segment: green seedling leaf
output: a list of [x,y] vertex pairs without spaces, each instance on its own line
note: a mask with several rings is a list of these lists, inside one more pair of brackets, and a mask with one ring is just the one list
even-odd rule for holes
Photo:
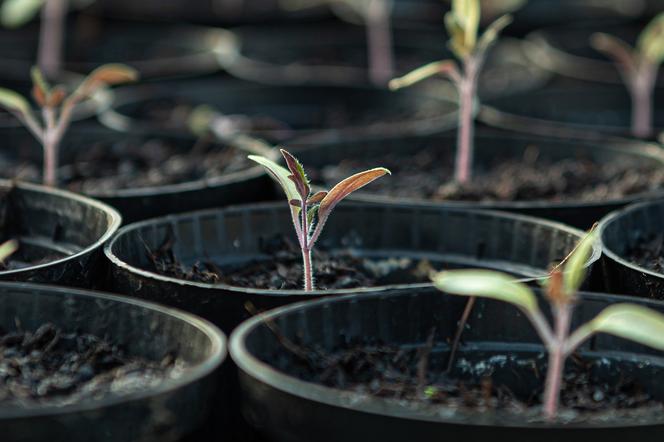
[[646,27],[639,36],[636,46],[638,53],[645,57],[652,63],[659,64],[664,61],[664,11],[655,17]]
[[320,203],[319,214],[321,218],[326,219],[337,204],[353,192],[367,185],[377,179],[387,174],[392,174],[388,169],[380,167],[358,173],[347,178],[335,185],[322,200]]
[[[268,173],[282,188],[290,204],[293,200],[300,201],[301,198],[294,182],[290,179],[291,173],[290,171],[271,160],[262,156],[253,155],[249,155],[248,158],[264,167]],[[292,209],[299,212],[299,208]]]
[[199,105],[190,112],[187,123],[189,130],[195,135],[201,137],[208,133],[211,123],[218,114],[218,112],[212,107],[208,105]]
[[294,156],[284,149],[279,149],[286,162],[287,166],[291,173],[289,177],[293,182],[302,200],[306,200],[310,193],[309,181],[302,165]]
[[576,294],[584,280],[586,273],[586,264],[592,253],[597,237],[594,226],[581,240],[569,257],[567,263],[564,268],[563,278],[564,290],[567,296],[572,296]]
[[591,331],[596,333],[601,332],[611,334],[617,336],[649,346],[659,350],[664,350],[664,315],[647,308],[631,304],[616,304],[605,309],[595,318],[584,327],[589,327]]
[[18,249],[19,246],[17,240],[10,240],[0,245],[0,262],[3,262]]
[[457,270],[453,271],[446,271],[435,274],[432,278],[434,285],[440,290],[455,295],[484,297],[510,303],[531,314],[537,314],[539,309],[535,295],[527,285],[515,281],[513,277],[499,272],[484,270]]
[[31,113],[31,108],[29,102],[21,95],[13,91],[8,89],[0,88],[0,106],[5,108],[11,111],[18,112],[24,115]]
[[42,93],[46,96],[50,95],[51,91],[51,87],[44,77],[42,71],[36,66],[31,67],[31,75],[32,81],[34,86],[40,89]]
[[314,206],[307,210],[307,219],[308,225],[311,225],[315,217],[319,210],[319,206]]
[[453,0],[452,7],[452,12],[457,22],[463,30],[464,36],[464,45],[470,52],[475,48],[476,41],[480,19],[480,4],[479,0]]
[[590,41],[591,46],[596,50],[605,54],[624,66],[631,69],[635,69],[636,67],[635,63],[634,50],[628,43],[614,36],[603,33],[596,33],[591,36]]
[[389,87],[392,91],[411,86],[417,83],[435,75],[440,74],[444,75],[456,81],[461,77],[456,63],[452,60],[444,60],[440,61],[432,62],[414,70],[401,77],[392,79],[389,83]]
[[511,15],[503,15],[492,23],[493,24],[489,25],[480,38],[477,46],[477,50],[483,52],[487,50],[497,39],[500,34],[508,25],[512,23],[513,19]]
[[34,18],[44,4],[46,0],[4,0],[0,9],[0,20],[3,26],[9,28],[15,28],[23,26]]

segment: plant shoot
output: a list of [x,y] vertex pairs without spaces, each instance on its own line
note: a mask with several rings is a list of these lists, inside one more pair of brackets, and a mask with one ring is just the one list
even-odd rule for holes
[[580,345],[596,333],[606,333],[634,341],[664,351],[664,316],[650,309],[632,304],[616,304],[605,309],[593,319],[572,332],[570,328],[578,291],[585,277],[585,264],[591,253],[596,236],[594,230],[584,237],[568,259],[563,271],[560,267],[555,268],[545,286],[545,294],[553,316],[553,324],[549,323],[540,309],[536,295],[526,284],[515,281],[512,276],[493,271],[483,270],[464,270],[440,272],[432,277],[435,286],[442,291],[455,295],[473,297],[477,296],[494,299],[512,304],[521,310],[531,323],[542,341],[548,353],[548,364],[543,402],[545,418],[550,421],[554,420],[558,414],[560,392],[563,387],[563,372],[566,359],[576,351]]
[[11,113],[32,133],[42,146],[44,155],[43,166],[43,183],[48,186],[56,186],[60,143],[70,124],[75,107],[82,101],[90,97],[102,87],[134,81],[138,78],[137,71],[127,66],[119,64],[107,64],[96,69],[82,81],[72,93],[68,94],[62,85],[52,87],[45,79],[38,67],[33,68],[32,73],[33,86],[32,93],[34,101],[40,111],[40,119],[34,112],[28,100],[20,94],[12,90],[0,88],[0,107],[4,108]]
[[446,77],[454,84],[458,91],[460,111],[455,166],[455,180],[461,184],[469,182],[471,178],[473,162],[474,115],[473,108],[476,100],[478,79],[489,49],[496,41],[500,33],[512,20],[511,15],[504,15],[489,25],[483,34],[479,37],[480,9],[480,0],[452,0],[452,10],[445,15],[445,25],[450,38],[448,44],[458,61],[444,60],[430,63],[389,82],[390,89],[395,90],[413,85],[432,76],[440,74]]
[[287,198],[294,227],[302,253],[304,280],[304,291],[311,291],[315,289],[312,261],[312,250],[322,231],[332,211],[338,203],[355,191],[390,172],[387,168],[376,168],[361,172],[344,179],[328,191],[320,191],[313,193],[304,169],[300,162],[286,150],[282,149],[280,151],[287,165],[287,169],[269,159],[262,156],[249,155],[249,158],[264,167],[268,173],[282,188]]
[[658,15],[647,25],[639,36],[635,48],[618,37],[603,33],[592,34],[591,45],[597,50],[603,53],[613,60],[630,94],[632,105],[632,112],[631,131],[634,136],[641,138],[646,138],[653,135],[653,94],[660,65],[664,60],[664,12]]

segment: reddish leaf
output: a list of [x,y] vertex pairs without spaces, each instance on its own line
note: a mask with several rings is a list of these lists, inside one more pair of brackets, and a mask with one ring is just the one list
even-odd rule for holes
[[295,185],[303,200],[306,199],[310,192],[309,183],[302,165],[294,156],[284,149],[279,149],[286,162],[288,168],[292,175],[289,177]]
[[326,218],[335,206],[342,200],[353,192],[363,187],[377,179],[387,174],[392,174],[387,168],[376,168],[358,173],[345,179],[332,188],[329,192],[323,199],[320,204],[319,213],[320,218]]
[[319,191],[313,195],[307,200],[307,204],[316,204],[321,202],[325,197],[329,193],[326,191]]

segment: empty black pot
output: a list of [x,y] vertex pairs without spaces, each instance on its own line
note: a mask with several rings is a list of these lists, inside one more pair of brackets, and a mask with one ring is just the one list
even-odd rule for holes
[[[156,250],[170,238],[173,245],[173,251],[181,263],[189,267],[199,260],[213,261],[219,266],[245,263],[252,260],[269,259],[261,250],[261,244],[277,235],[293,236],[293,227],[287,204],[281,203],[240,206],[160,218],[125,226],[104,250],[113,267],[111,286],[115,292],[181,308],[209,319],[226,331],[230,331],[251,314],[246,308],[249,302],[259,311],[298,301],[334,294],[349,293],[385,293],[400,287],[416,287],[429,284],[416,284],[404,278],[383,282],[372,288],[306,291],[256,289],[187,281],[157,274],[145,249]],[[559,261],[567,255],[580,237],[581,232],[557,223],[511,214],[454,209],[447,207],[421,207],[348,203],[337,206],[319,241],[318,247],[332,251],[350,250],[357,255],[378,258],[409,258],[415,262],[425,258],[437,268],[478,267],[498,269],[518,276],[530,278],[544,277],[551,263]],[[598,248],[589,263],[596,261],[600,253]]]
[[16,329],[17,322],[24,330],[35,330],[46,323],[51,323],[67,332],[77,331],[107,339],[112,344],[121,346],[129,356],[141,357],[150,360],[160,360],[169,353],[185,362],[187,367],[180,377],[165,379],[156,386],[149,389],[61,406],[45,405],[8,406],[0,407],[0,429],[6,441],[40,442],[47,440],[55,442],[90,441],[110,442],[121,441],[172,441],[199,428],[207,416],[216,390],[219,369],[226,355],[225,336],[214,326],[189,314],[143,302],[104,294],[27,284],[1,283],[0,288],[0,327],[8,331]]
[[[660,167],[664,162],[664,157],[659,147],[633,141],[611,142],[588,142],[563,140],[482,129],[475,134],[475,176],[479,175],[498,158],[523,158],[528,150],[537,149],[537,161],[556,161],[568,158],[588,158],[599,163],[626,161],[637,161]],[[559,221],[585,230],[609,212],[632,202],[661,194],[658,189],[614,199],[593,201],[486,201],[431,201],[422,196],[398,196],[402,189],[389,189],[389,183],[383,182],[387,187],[380,194],[372,190],[371,186],[353,194],[351,198],[367,202],[396,203],[475,209],[505,210]],[[334,166],[347,161],[366,160],[372,164],[384,164],[380,161],[386,154],[412,156],[422,149],[434,149],[441,152],[436,158],[450,162],[456,145],[456,134],[452,132],[422,136],[407,136],[380,141],[370,140],[359,142],[320,139],[301,142],[296,140],[291,146],[299,148],[297,156],[307,168],[317,169],[316,176],[326,166]],[[400,172],[398,162],[388,164],[397,180]]]
[[116,90],[116,98],[113,109],[101,114],[100,119],[106,126],[119,130],[182,132],[189,130],[187,123],[188,110],[202,104],[210,105],[228,117],[227,133],[248,133],[275,143],[287,141],[294,138],[322,134],[346,139],[383,138],[405,133],[427,133],[441,131],[456,126],[457,105],[446,96],[407,90],[397,92],[362,86],[309,85],[297,86],[268,86],[247,82],[210,78],[193,81],[162,82],[155,84],[132,86]]
[[[312,348],[333,353],[345,344],[369,341],[406,350],[429,348],[427,341],[434,329],[428,372],[440,373],[446,369],[450,342],[455,334],[458,320],[468,299],[443,294],[435,289],[420,289],[381,294],[366,294],[324,299],[281,308],[248,320],[237,328],[231,337],[230,353],[240,372],[244,416],[269,440],[281,442],[310,441],[422,441],[448,439],[477,442],[495,439],[581,442],[591,440],[623,441],[627,437],[656,441],[664,428],[662,413],[645,414],[640,420],[614,419],[591,423],[548,423],[527,410],[500,413],[491,409],[480,411],[420,405],[405,400],[376,397],[369,393],[327,387],[309,375],[303,363],[283,347],[279,339],[292,341],[305,352]],[[457,356],[454,372],[465,379],[478,381],[484,375],[515,393],[527,396],[541,387],[543,380],[532,367],[542,369],[547,359],[531,325],[515,307],[494,301],[479,300],[463,336],[464,343]],[[593,376],[600,382],[614,383],[624,376],[632,378],[657,400],[664,401],[664,389],[659,381],[664,371],[663,353],[607,335],[598,335],[582,346],[579,353],[592,368]],[[583,295],[577,308],[573,327],[592,318],[603,308],[615,302],[624,302],[625,298],[606,295]],[[663,312],[662,304],[636,301]]]
[[[640,243],[648,250],[647,241],[657,241],[664,233],[661,222],[664,212],[664,200],[655,200],[632,205],[608,215],[600,223],[601,242],[603,250],[602,265],[606,289],[613,293],[622,293],[656,299],[664,299],[664,272],[638,264],[634,259],[629,257],[630,251],[637,252]],[[650,249],[650,260],[656,267],[658,257],[656,249]]]
[[0,271],[0,279],[4,280],[47,283],[88,288],[98,286],[101,274],[105,271],[107,263],[103,259],[101,248],[120,226],[121,218],[117,211],[106,205],[95,200],[60,190],[24,183],[11,183],[7,181],[0,181],[0,192],[4,196],[0,200],[0,223],[3,239],[17,239],[20,247],[10,260],[21,264],[15,267]]

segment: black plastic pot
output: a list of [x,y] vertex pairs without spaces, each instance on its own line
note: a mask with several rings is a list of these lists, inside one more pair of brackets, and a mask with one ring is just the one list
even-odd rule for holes
[[[226,205],[272,199],[272,195],[268,190],[270,181],[263,169],[247,160],[245,168],[226,173],[215,177],[168,185],[117,189],[99,189],[85,193],[116,208],[121,214],[126,223],[163,215]],[[74,190],[67,181],[72,169],[72,162],[76,152],[109,143],[108,148],[118,149],[118,146],[134,145],[144,147],[154,140],[162,140],[166,143],[180,148],[183,154],[192,149],[197,143],[196,138],[187,134],[156,135],[145,133],[121,133],[96,125],[84,125],[71,127],[62,142],[61,173],[64,188]],[[9,169],[12,173],[18,172],[16,155],[20,155],[18,163],[38,164],[41,169],[42,149],[32,135],[22,128],[1,130],[3,141],[7,145],[1,158],[6,155],[6,161],[14,166],[15,170]],[[269,157],[273,155],[270,148],[261,143],[255,142],[245,148]],[[242,140],[217,143],[221,146],[239,146]],[[86,166],[80,166],[84,173]]]
[[[152,270],[145,247],[155,250],[170,236],[174,241],[173,251],[182,263],[188,266],[201,259],[212,260],[220,266],[244,263],[254,259],[266,259],[259,249],[262,242],[279,234],[293,235],[292,221],[286,203],[271,203],[197,212],[151,220],[126,226],[106,247],[105,253],[112,263],[112,288],[116,292],[181,308],[209,319],[224,330],[231,330],[250,315],[245,306],[250,302],[256,310],[261,311],[294,302],[332,294],[367,292],[384,293],[400,287],[417,287],[430,285],[390,281],[379,287],[323,291],[251,289],[186,281],[159,275]],[[359,255],[380,258],[425,258],[438,267],[479,267],[499,269],[522,277],[543,277],[551,263],[564,258],[579,238],[580,231],[555,223],[511,214],[429,207],[389,206],[349,203],[338,206],[319,241],[319,247],[332,251],[350,249]],[[600,252],[597,248],[591,262],[597,260]]]
[[600,232],[603,251],[602,265],[606,289],[613,293],[628,293],[633,295],[662,300],[664,296],[664,274],[651,270],[632,262],[625,256],[625,252],[634,246],[638,241],[662,235],[663,231],[661,221],[664,214],[664,200],[655,200],[632,205],[606,216],[600,223]]
[[[600,140],[609,136],[628,138],[633,138],[630,131],[632,106],[628,91],[622,86],[602,86],[577,84],[569,88],[548,88],[526,94],[520,94],[504,99],[499,98],[488,100],[482,108],[478,116],[481,121],[491,126],[530,134],[562,138],[590,140]],[[664,129],[664,92],[664,88],[657,88],[654,95],[654,136]]]
[[0,184],[0,192],[5,196],[0,201],[0,223],[3,239],[19,239],[19,250],[12,256],[19,261],[26,263],[23,267],[0,271],[0,280],[47,283],[88,288],[98,285],[100,274],[106,270],[106,264],[102,255],[101,248],[120,226],[121,217],[114,209],[97,201],[68,192],[25,183],[14,184],[3,180]]
[[26,330],[35,330],[48,322],[64,330],[93,334],[123,347],[128,355],[141,357],[151,360],[160,360],[170,352],[188,364],[186,371],[177,379],[166,379],[154,388],[121,396],[117,395],[63,406],[46,405],[6,406],[0,408],[0,429],[4,440],[25,442],[126,441],[172,441],[199,428],[208,415],[218,381],[219,369],[226,356],[225,336],[214,326],[189,314],[147,303],[111,295],[38,285],[2,283],[0,287],[0,299],[3,307],[0,313],[0,326],[4,330],[14,330],[18,326]]
[[[659,147],[634,141],[615,143],[605,141],[593,143],[577,141],[561,140],[480,129],[475,136],[475,171],[476,175],[490,165],[495,158],[522,157],[527,148],[539,147],[538,160],[554,160],[582,156],[601,162],[639,159],[654,165],[664,164],[664,157]],[[619,199],[589,202],[579,201],[517,201],[513,202],[457,201],[433,201],[420,198],[397,197],[386,194],[374,194],[369,187],[350,196],[356,200],[378,203],[396,203],[478,209],[505,210],[554,220],[585,229],[611,211],[635,201],[663,194],[659,190],[627,196]],[[448,133],[425,136],[409,136],[380,141],[369,140],[359,143],[322,140],[299,143],[295,142],[292,147],[298,147],[298,158],[310,168],[320,169],[326,166],[339,164],[344,160],[360,159],[365,158],[380,164],[379,159],[388,152],[396,154],[412,155],[420,149],[435,147],[440,149],[442,159],[456,148],[456,133]],[[398,177],[398,167],[391,171]]]
[[[329,84],[352,85],[369,83],[366,28],[362,26],[336,24],[330,25],[308,24],[299,26],[243,27],[232,29],[238,42],[227,46],[232,52],[223,54],[219,59],[226,71],[239,78],[266,84],[293,85],[325,83]],[[484,97],[508,95],[512,93],[536,89],[547,81],[550,75],[530,63],[523,52],[522,41],[507,38],[491,50],[480,79],[480,95]],[[393,76],[399,76],[430,62],[453,57],[451,51],[445,47],[446,35],[438,26],[435,30],[393,30],[393,46],[395,69]],[[447,87],[451,96],[457,96],[446,81],[436,87]]]
[[[277,327],[282,336],[305,348],[315,347],[332,352],[341,345],[370,338],[382,344],[399,346],[405,350],[425,347],[429,334],[435,329],[428,370],[437,372],[445,370],[450,341],[453,337],[467,299],[442,294],[432,288],[379,295],[352,295],[315,301],[277,309],[249,320],[236,329],[230,341],[230,353],[240,372],[244,415],[269,441],[368,441],[439,440],[443,438],[473,442],[492,440],[524,440],[581,442],[589,440],[623,441],[630,437],[642,440],[658,440],[664,427],[664,419],[659,415],[638,421],[614,419],[597,424],[570,424],[527,421],[527,414],[467,411],[415,405],[404,400],[387,399],[333,388],[300,378],[291,353],[284,349],[274,333],[266,324],[266,319]],[[457,371],[463,359],[472,366],[484,362],[486,370],[478,370],[516,392],[531,392],[544,381],[533,374],[532,365],[543,366],[544,353],[530,324],[512,305],[479,299],[463,336],[464,342],[457,357]],[[664,360],[662,353],[607,335],[600,335],[583,345],[579,352],[589,361],[597,362],[593,371],[598,378],[611,384],[623,376],[634,378],[657,399],[664,400],[664,390],[659,380],[664,372]],[[574,322],[587,321],[605,307],[626,298],[603,295],[583,295]],[[636,301],[663,312],[662,304]]]
[[[116,22],[102,21],[89,15],[77,21],[76,26],[70,26],[65,51],[65,70],[86,74],[102,64],[122,62],[131,66],[138,70],[142,80],[177,76],[200,75],[219,71],[217,54],[232,41],[227,31],[213,28],[134,22]],[[0,77],[6,80],[25,82],[30,81],[30,70],[34,63],[38,42],[38,33],[35,25],[25,29],[0,31]]]
[[[616,36],[634,46],[644,25],[634,24],[630,25],[622,24],[599,24],[585,22],[539,30],[528,35],[524,53],[535,64],[551,72],[565,77],[601,83],[619,84],[623,86],[624,82],[613,61],[593,48],[590,44],[591,37],[594,33],[601,32]],[[664,88],[664,72],[660,71],[657,82]]]
[[[393,92],[369,87],[308,85],[304,86],[269,86],[240,81],[224,81],[213,78],[204,80],[161,83],[118,89],[114,109],[99,116],[103,124],[118,130],[181,132],[185,129],[186,113],[180,112],[177,122],[163,116],[179,102],[186,108],[206,103],[231,117],[230,126],[237,122],[236,130],[275,142],[282,142],[294,138],[321,134],[332,137],[361,139],[375,137],[383,138],[405,133],[423,133],[438,132],[456,126],[457,105],[445,96],[408,90]],[[246,122],[244,116],[250,117],[252,122]]]

